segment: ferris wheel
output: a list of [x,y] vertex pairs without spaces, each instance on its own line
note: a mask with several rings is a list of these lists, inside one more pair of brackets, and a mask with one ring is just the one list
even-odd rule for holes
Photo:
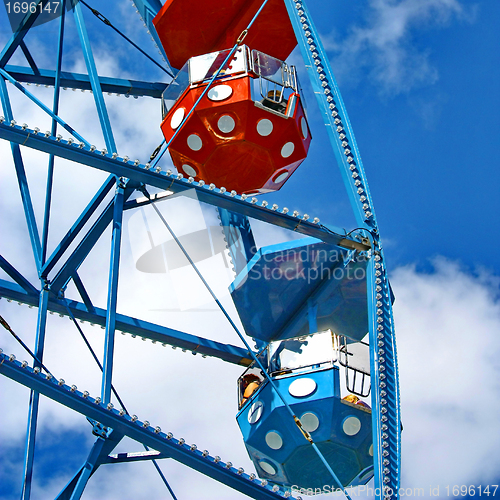
[[[28,362],[1,351],[0,374],[30,389],[22,490],[22,499],[31,498],[40,395],[86,417],[95,440],[84,463],[55,498],[79,499],[100,465],[152,461],[171,497],[178,498],[158,463],[164,458],[172,459],[253,499],[286,498],[340,489],[349,499],[349,488],[373,481],[376,498],[390,499],[399,497],[401,428],[397,362],[391,290],[370,191],[349,119],[326,53],[305,1],[281,0],[230,1],[166,0],[132,0],[162,58],[153,58],[94,6],[82,0],[37,0],[7,7],[13,34],[0,52],[0,136],[13,155],[3,168],[14,169],[25,219],[22,239],[35,264],[28,272],[9,254],[10,235],[0,248],[2,327],[21,346]],[[205,357],[211,357],[241,368],[237,381],[236,421],[255,472],[249,473],[129,412],[113,383],[119,360],[118,333]],[[239,346],[180,330],[177,324],[163,324],[116,312],[124,267],[122,251],[124,213],[131,213],[129,228],[134,228],[131,244],[137,253],[135,267],[147,273],[172,271],[169,285],[175,288],[175,272],[185,287],[187,269],[218,309]],[[357,225],[349,231],[262,199],[286,186],[297,169],[306,168],[312,137],[311,114],[321,115],[332,150],[335,155]],[[152,97],[161,113],[155,126],[162,140],[146,162],[119,153],[107,96]],[[55,375],[46,359],[50,343],[49,313],[70,319],[85,343],[89,362],[102,372],[100,394],[96,397]],[[163,74],[161,82],[106,75],[98,69],[87,26],[90,18],[139,53]],[[61,161],[77,165],[74,183],[82,182],[80,171],[102,172],[107,175],[63,233],[54,228],[63,214],[55,213],[52,200],[58,196],[57,167]],[[87,92],[86,111],[98,119],[104,147],[97,147],[60,113],[61,90]],[[42,216],[37,217],[28,180],[29,160],[47,165]],[[19,314],[16,303],[38,309],[34,345],[12,325]],[[52,57],[30,52],[31,32],[58,25]],[[302,237],[259,246],[251,225],[261,222]],[[286,61],[297,45],[317,104],[307,109],[297,67]],[[96,248],[108,245],[107,274],[93,273],[91,285],[82,278],[81,267],[90,266]],[[19,120],[19,95],[51,124],[46,132]],[[81,71],[62,71],[65,51],[77,39],[82,57]],[[103,354],[96,353],[85,334],[81,322],[102,327]],[[112,454],[125,437],[143,444],[145,452]],[[206,276],[222,262],[230,280],[220,288]],[[52,105],[45,104],[38,88],[51,90]],[[96,297],[103,289],[105,307],[96,307]],[[215,222],[203,213],[207,206],[218,216]],[[168,204],[176,220],[166,216],[161,204]],[[153,225],[163,238],[154,242]],[[186,299],[191,306],[196,300],[194,292]]]

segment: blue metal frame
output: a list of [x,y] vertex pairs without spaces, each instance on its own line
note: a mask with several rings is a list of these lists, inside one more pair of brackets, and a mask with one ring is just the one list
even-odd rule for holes
[[111,175],[106,180],[93,198],[89,203],[86,208],[67,233],[42,267],[40,272],[42,277],[47,277],[49,273],[61,258],[66,251],[92,216],[96,211],[109,192],[116,183],[116,179],[115,176]]
[[22,44],[25,36],[36,20],[39,14],[38,5],[42,5],[43,8],[51,0],[37,0],[35,8],[33,12],[28,12],[17,30],[12,36],[0,54],[0,67],[4,67],[18,47]]
[[194,189],[200,201],[266,222],[309,236],[316,237],[330,244],[342,246],[346,248],[357,248],[361,250],[367,250],[369,246],[361,242],[361,234],[355,232],[348,236],[345,230],[323,226],[316,222],[310,220],[308,215],[290,215],[286,212],[277,210],[258,203],[256,199],[239,195],[233,196],[227,191],[200,184],[167,172],[149,170],[150,166],[126,160],[122,157],[113,158],[109,153],[104,154],[85,146],[81,147],[77,144],[51,137],[46,137],[29,128],[24,129],[19,125],[10,126],[0,122],[0,138],[48,153],[53,153],[60,157],[111,173],[119,177],[124,177],[129,179],[137,185],[144,184],[178,193]]
[[180,462],[251,497],[259,500],[285,498],[285,491],[281,488],[276,492],[272,490],[272,486],[239,471],[229,463],[226,463],[215,457],[200,451],[178,439],[145,422],[140,421],[113,408],[109,409],[97,400],[89,396],[85,397],[83,393],[77,390],[72,391],[70,386],[63,383],[59,384],[56,380],[37,374],[29,367],[22,368],[22,364],[2,353],[0,357],[0,373],[82,414],[100,423],[108,428],[121,433],[158,451],[163,453]]
[[372,258],[368,268],[368,301],[370,324],[370,345],[372,384],[372,409],[375,476],[375,487],[378,492],[377,498],[399,497],[401,447],[398,370],[391,296],[383,252],[379,238],[379,232],[372,201],[360,155],[342,98],[320,38],[307,8],[305,0],[284,0],[286,5],[326,128],[359,226],[365,228],[373,243]]
[[[170,457],[218,480],[253,498],[283,498],[285,491],[272,492],[271,487],[187,446],[172,438],[110,408],[114,337],[117,330],[244,366],[250,365],[254,353],[250,350],[209,340],[116,313],[122,214],[124,210],[142,205],[136,201],[127,201],[135,190],[146,184],[175,194],[194,189],[199,200],[217,207],[236,270],[240,270],[253,256],[255,244],[249,223],[249,217],[316,238],[345,250],[372,251],[368,269],[368,298],[370,329],[375,487],[388,487],[391,499],[398,496],[400,469],[400,419],[397,362],[390,288],[373,205],[362,163],[345,107],[320,39],[304,0],[284,0],[286,5],[345,185],[360,229],[348,234],[343,230],[325,226],[307,216],[290,215],[257,200],[233,194],[220,187],[206,186],[155,167],[158,160],[146,165],[118,156],[103,92],[159,98],[167,84],[98,76],[80,3],[74,4],[74,15],[88,74],[62,72],[62,61],[65,17],[61,15],[56,70],[39,69],[23,39],[39,13],[27,14],[19,30],[14,34],[0,53],[0,97],[5,116],[0,121],[0,138],[10,142],[36,268],[42,284],[40,292],[0,255],[0,266],[16,283],[0,280],[0,296],[39,308],[35,356],[42,361],[48,310],[73,317],[105,327],[102,391],[100,403],[38,374],[39,366],[25,367],[1,354],[0,372],[32,389],[29,413],[22,498],[27,500],[30,495],[34,456],[39,392],[113,429],[97,439],[87,461],[57,497],[61,500],[80,497],[89,478],[101,464]],[[50,256],[46,258],[49,231],[53,170],[56,156],[108,172],[109,176]],[[97,151],[59,116],[59,97],[61,86],[92,91],[107,150]],[[111,223],[112,235],[107,310],[94,307],[77,270]],[[37,226],[21,152],[20,145],[47,153],[49,157],[45,208],[41,239]],[[53,119],[49,135],[15,123],[5,80],[13,84]],[[108,455],[125,434],[159,451],[141,458],[113,459]],[[132,0],[169,67],[168,61],[152,23],[153,18],[162,6],[160,0]],[[55,86],[51,110],[26,89],[22,82]],[[64,299],[64,291],[72,279],[84,303]],[[29,67],[7,65],[17,48],[25,55]],[[57,123],[75,137],[81,144],[57,136]],[[105,199],[120,178],[115,198],[105,206]],[[88,221],[98,215],[90,230],[83,231]],[[315,307],[313,303],[303,305],[303,312]],[[315,313],[309,315],[314,331]],[[234,245],[241,235],[241,249]],[[43,6],[50,0],[39,0]]]
[[[251,356],[245,349],[229,344],[225,344],[212,340],[197,336],[121,314],[116,314],[116,330],[141,338],[147,339],[157,343],[167,345],[204,356],[216,357],[226,362],[243,366],[248,366],[251,362]],[[107,310],[96,307],[91,312],[85,304],[72,300],[56,298],[49,295],[48,310],[59,315],[68,316],[68,308],[75,319],[105,328]],[[39,293],[35,295],[29,294],[20,286],[0,279],[0,296],[8,300],[34,307],[38,307]]]
[[[154,83],[99,76],[99,81],[103,92],[123,95],[138,96],[144,96],[156,98],[160,98],[167,85],[164,83]],[[56,74],[54,70],[40,69],[36,73],[33,69],[14,65],[6,65],[5,69],[12,77],[19,82],[25,83],[54,86]],[[89,76],[84,74],[67,72],[61,71],[60,87],[65,88],[73,88],[81,90],[92,90]]]

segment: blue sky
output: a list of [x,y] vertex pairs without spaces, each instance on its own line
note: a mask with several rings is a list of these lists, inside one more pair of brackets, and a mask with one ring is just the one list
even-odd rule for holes
[[[329,55],[358,142],[374,202],[396,300],[395,313],[400,362],[403,432],[403,484],[409,488],[439,486],[443,498],[446,485],[500,483],[500,432],[498,428],[500,352],[500,269],[497,195],[500,182],[499,148],[500,4],[496,1],[420,0],[309,1],[309,7]],[[240,369],[211,359],[201,360],[126,337],[118,342],[116,382],[131,411],[223,457],[252,470],[235,423],[234,385]],[[263,198],[347,229],[355,227],[339,173],[312,96],[306,96],[313,139],[309,156],[280,192]],[[211,338],[237,344],[217,312],[202,316],[158,312],[171,292],[162,276],[142,275],[135,270],[135,250],[131,219],[126,217],[119,310]],[[42,407],[34,498],[52,498],[86,455],[92,439],[85,419],[44,400]],[[7,380],[0,380],[1,499],[18,498],[21,476],[23,438],[28,392]],[[107,102],[120,151],[144,161],[161,140],[159,102],[110,97]],[[15,234],[11,242],[2,237],[0,252],[36,284],[17,189],[7,158],[9,148],[2,144],[0,235]],[[47,359],[65,379],[98,394],[100,381],[68,320],[51,317]],[[91,480],[85,498],[168,498],[150,464],[101,469]],[[56,170],[55,220],[50,244],[54,246],[103,178],[101,173],[62,163]],[[124,46],[120,39],[85,12],[100,73],[161,81],[162,73]],[[240,498],[237,494],[174,463],[164,462],[163,468],[180,498]],[[95,121],[90,94],[63,92],[61,114],[99,148],[105,146]],[[129,1],[110,1],[102,5],[90,2],[151,54],[157,53]],[[81,271],[94,301],[104,304],[108,241],[102,241]],[[54,67],[56,22],[35,29],[27,43],[41,66]],[[36,313],[1,299],[0,312],[17,332],[32,346]],[[46,158],[26,151],[28,174],[39,224],[42,213]],[[9,87],[18,123],[49,128],[51,123]],[[209,373],[220,379],[218,405],[199,388],[199,377]],[[69,36],[65,69],[84,71],[74,33]],[[256,224],[257,240],[263,243],[289,237]],[[102,331],[83,325],[95,349],[102,351]],[[0,347],[24,359],[22,351],[1,332]],[[5,13],[0,10],[0,41],[3,45],[10,35]],[[297,51],[291,57],[308,89]],[[35,89],[44,101],[51,103],[51,90]],[[137,445],[128,441],[120,451],[139,451]]]

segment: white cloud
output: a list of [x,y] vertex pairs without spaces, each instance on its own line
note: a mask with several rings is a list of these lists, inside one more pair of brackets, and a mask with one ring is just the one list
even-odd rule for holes
[[396,295],[395,312],[400,368],[402,416],[405,428],[403,434],[403,485],[410,487],[425,487],[441,485],[441,494],[447,485],[477,484],[493,480],[500,469],[500,459],[497,451],[500,444],[500,434],[497,423],[500,409],[500,340],[498,336],[500,329],[500,308],[498,282],[494,279],[486,279],[484,270],[477,276],[468,273],[456,263],[440,258],[433,262],[434,272],[429,274],[417,272],[414,267],[399,268],[393,273],[392,284]]
[[442,27],[453,18],[463,19],[472,16],[468,12],[469,8],[465,8],[459,0],[369,0],[365,24],[351,27],[345,39],[336,42],[331,36],[325,44],[327,49],[331,49],[335,53],[333,65],[338,76],[345,80],[358,80],[362,71],[367,71],[370,79],[385,94],[395,94],[409,91],[415,87],[434,83],[438,78],[438,71],[434,65],[429,51],[418,47],[414,40],[415,32],[437,25]]

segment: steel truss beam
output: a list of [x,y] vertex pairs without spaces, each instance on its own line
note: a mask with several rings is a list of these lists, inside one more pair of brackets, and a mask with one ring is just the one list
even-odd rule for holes
[[17,125],[11,126],[0,122],[0,138],[92,167],[132,180],[139,184],[141,183],[177,193],[195,190],[199,201],[206,203],[287,229],[318,238],[329,244],[341,246],[345,248],[357,248],[361,250],[367,250],[371,246],[359,242],[356,235],[347,237],[339,228],[331,230],[324,226],[310,221],[308,216],[299,217],[290,215],[259,205],[250,198],[238,196],[233,196],[225,191],[182,178],[178,179],[176,175],[168,175],[164,172],[156,172],[148,169],[147,165],[141,164],[138,160],[134,162],[122,157],[113,158],[110,154],[101,152],[64,140],[37,134],[34,130]]
[[[116,314],[116,329],[123,332],[160,343],[165,344],[201,355],[216,357],[226,362],[243,366],[251,364],[251,357],[245,349],[229,344],[225,344],[186,333],[121,314]],[[67,300],[68,307],[76,319],[100,326],[104,329],[106,322],[106,310],[95,307],[94,312],[88,311],[85,304],[71,300]],[[0,279],[0,296],[4,298],[31,306],[38,307],[38,295],[29,295],[19,285]],[[67,317],[66,301],[49,296],[47,308],[51,312]]]
[[[99,76],[99,81],[103,92],[128,96],[147,97],[160,98],[167,85],[166,83],[153,83],[140,81]],[[29,68],[13,65],[6,65],[5,70],[18,82],[51,86],[55,86],[55,80],[56,72],[52,70],[40,69],[36,72],[31,68]],[[66,72],[62,71],[60,84],[62,88],[72,88],[91,91],[92,89],[89,76],[85,74]]]
[[0,373],[25,386],[63,405],[129,437],[148,446],[197,471],[219,481],[252,498],[259,500],[286,498],[284,490],[280,488],[275,492],[268,483],[255,478],[232,466],[231,462],[224,462],[219,459],[197,449],[174,437],[170,433],[166,434],[158,427],[154,427],[145,422],[137,420],[113,408],[109,409],[98,400],[89,397],[85,398],[82,393],[77,390],[72,391],[71,387],[39,373],[27,366],[23,368],[20,362],[1,353],[0,358]]

